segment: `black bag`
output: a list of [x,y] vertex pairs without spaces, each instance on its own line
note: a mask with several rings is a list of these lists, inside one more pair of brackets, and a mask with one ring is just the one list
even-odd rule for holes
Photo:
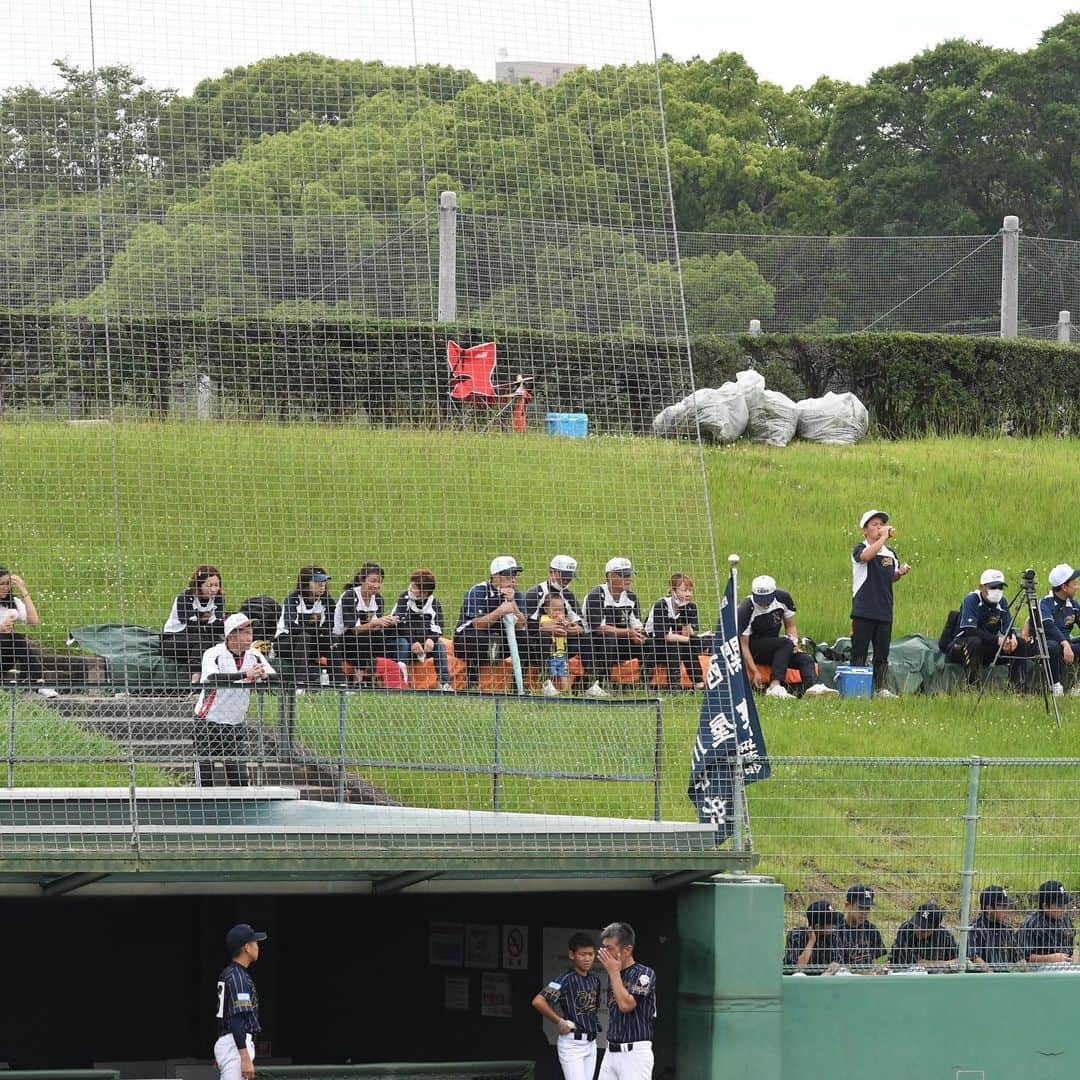
[[956,637],[960,618],[960,610],[950,610],[946,619],[943,630],[938,640],[938,645],[939,649],[942,653],[946,653]]
[[253,626],[253,641],[272,641],[275,635],[277,624],[281,611],[281,606],[270,596],[257,596],[249,598],[242,603],[240,610],[251,619]]

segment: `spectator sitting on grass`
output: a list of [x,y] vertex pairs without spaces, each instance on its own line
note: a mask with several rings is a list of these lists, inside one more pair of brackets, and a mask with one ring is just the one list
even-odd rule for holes
[[213,565],[203,564],[195,569],[184,592],[176,597],[161,636],[161,653],[189,673],[191,683],[198,683],[202,667],[202,658],[205,651],[221,641],[224,618],[224,597],[220,572]]
[[[519,649],[524,641],[523,660],[524,664],[546,667],[551,653],[551,634],[541,624],[548,596],[558,594],[563,600],[564,615],[563,624],[557,628],[566,646],[565,651],[568,659],[579,654],[584,626],[579,603],[570,585],[577,572],[577,561],[569,555],[556,555],[551,559],[546,580],[526,590],[524,608],[527,618],[524,637],[519,636]],[[546,674],[543,691],[548,697],[556,687]]]
[[1002,969],[1022,963],[1024,958],[1016,930],[1011,926],[1011,911],[1019,903],[1001,885],[991,885],[980,892],[980,914],[972,923],[967,942],[967,958],[983,970]]
[[842,959],[838,932],[844,917],[825,899],[812,902],[806,910],[806,926],[791,929],[786,936],[784,966],[786,972],[798,971],[808,974],[834,974]]
[[452,690],[449,672],[446,646],[441,637],[444,624],[444,616],[441,604],[434,594],[436,586],[436,575],[428,568],[419,568],[410,575],[409,586],[397,599],[392,613],[398,620],[398,661],[403,662],[432,658],[435,663],[440,690],[448,692]]
[[1040,885],[1037,895],[1038,908],[1021,925],[1018,932],[1018,940],[1022,956],[1029,962],[1038,964],[1071,963],[1073,959],[1075,932],[1068,910],[1073,901],[1073,895],[1067,892],[1063,883],[1056,880],[1048,880]]
[[566,612],[566,602],[563,596],[555,591],[547,595],[539,622],[539,630],[543,636],[541,640],[548,641],[547,676],[542,688],[545,696],[556,696],[571,689],[567,643],[567,630],[570,624]]
[[584,618],[588,635],[583,641],[587,663],[586,668],[594,682],[585,692],[587,697],[606,698],[611,695],[601,682],[609,677],[612,665],[633,659],[642,660],[646,639],[637,597],[628,587],[634,572],[630,559],[614,556],[605,565],[605,583],[597,586],[588,593],[584,607]]
[[921,905],[910,919],[900,925],[888,960],[893,967],[953,968],[957,959],[958,949],[955,938],[942,924],[944,912],[937,902],[931,900]]
[[807,654],[797,650],[798,634],[794,618],[796,609],[790,593],[778,589],[772,576],[762,575],[753,579],[751,595],[739,604],[736,615],[740,646],[747,675],[755,688],[761,688],[765,683],[757,667],[758,663],[771,666],[771,676],[765,695],[785,699],[794,696],[786,689],[785,682],[789,667],[795,666],[800,674],[805,694],[815,696],[837,692],[818,681],[814,659]]
[[[1080,647],[1080,638],[1072,637],[1074,629],[1080,626],[1080,606],[1074,600],[1080,576],[1080,570],[1075,570],[1068,564],[1059,564],[1050,570],[1048,577],[1051,592],[1041,599],[1039,605],[1042,616],[1048,649],[1052,681],[1052,691],[1055,697],[1063,695],[1062,675],[1063,665],[1073,666]],[[1074,696],[1080,695],[1080,682],[1074,682],[1071,692]]]
[[843,923],[838,931],[838,941],[841,954],[841,962],[846,966],[858,968],[870,966],[888,954],[880,930],[868,919],[868,913],[874,903],[875,895],[873,890],[865,885],[857,884],[847,888],[843,916]]
[[[24,580],[18,575],[5,568],[0,568],[0,670],[6,678],[14,668],[22,680],[36,688],[39,694],[46,697],[57,697],[57,691],[44,686],[42,657],[40,647],[24,634],[15,630],[17,623],[35,626],[40,625],[41,620]],[[14,596],[13,589],[18,591],[19,596]]]
[[513,616],[516,633],[524,628],[525,618],[522,609],[524,597],[516,587],[516,578],[521,568],[512,556],[502,555],[492,560],[489,570],[489,579],[473,586],[464,597],[453,639],[455,656],[466,663],[469,688],[478,684],[480,663],[502,661],[509,655],[509,643],[502,620],[506,615]]
[[329,573],[321,566],[311,565],[299,568],[296,589],[285,598],[277,625],[274,643],[274,654],[291,664],[293,681],[299,686],[316,685],[322,682],[323,673],[329,674],[319,660],[329,663],[332,647],[332,632],[335,604],[328,592]]
[[697,604],[693,601],[694,580],[686,573],[674,573],[669,580],[669,593],[655,602],[645,623],[644,630],[650,641],[650,649],[653,665],[666,669],[668,690],[679,690],[681,681],[681,665],[685,667],[693,688],[701,691],[704,687],[698,656],[703,651],[712,651],[708,645],[702,647]]
[[1008,661],[1011,656],[1027,656],[1033,649],[1029,643],[1020,641],[1015,631],[1004,594],[1006,584],[1003,572],[990,568],[981,573],[979,588],[967,594],[962,602],[956,636],[948,652],[948,659],[963,664],[969,685],[978,685],[981,680],[984,668],[998,657],[998,663],[1010,663],[1010,679],[1016,689],[1023,688],[1025,672],[1023,664]]
[[333,633],[341,642],[344,658],[354,666],[353,681],[357,686],[373,674],[376,658],[386,658],[397,662],[397,618],[392,614],[386,614],[384,600],[380,591],[384,578],[383,568],[375,562],[367,562],[355,573],[350,587],[343,592],[335,609]]

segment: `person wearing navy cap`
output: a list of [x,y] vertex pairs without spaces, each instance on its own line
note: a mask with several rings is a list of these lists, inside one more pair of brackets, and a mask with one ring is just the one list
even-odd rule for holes
[[216,990],[216,1016],[218,1037],[214,1045],[214,1057],[219,1069],[220,1080],[254,1080],[254,1036],[261,1031],[256,988],[248,969],[259,957],[260,943],[267,939],[267,933],[253,930],[249,924],[242,923],[230,928],[225,939],[226,952],[232,959],[219,975]]
[[651,1080],[654,1061],[652,1045],[653,1029],[656,1016],[656,974],[654,970],[636,960],[633,954],[636,937],[634,929],[627,923],[617,921],[601,930],[601,948],[598,955],[609,977],[607,1047],[597,1080]]
[[1015,688],[1022,688],[1025,680],[1024,664],[1009,658],[1028,656],[1035,650],[1032,643],[1021,641],[1016,632],[1004,593],[1007,583],[1001,570],[989,568],[981,573],[978,589],[968,593],[962,601],[955,636],[947,651],[947,658],[964,666],[968,683],[973,686],[979,684],[986,666],[995,661],[1009,665],[1011,682]]
[[955,938],[942,924],[944,911],[936,901],[928,901],[918,908],[911,919],[904,922],[898,929],[889,958],[890,965],[900,967],[950,968],[954,966],[958,955],[958,948]]
[[1002,885],[990,885],[980,893],[980,914],[971,925],[967,943],[967,957],[981,970],[1003,970],[1022,963],[1024,959],[1016,931],[1011,924],[1011,911],[1018,906],[1018,902]]
[[1040,884],[1037,895],[1038,908],[1020,926],[1018,936],[1021,953],[1028,962],[1040,964],[1071,963],[1073,959],[1075,932],[1068,910],[1074,899],[1061,881],[1049,880]]
[[[1080,605],[1075,600],[1080,572],[1064,562],[1052,568],[1047,579],[1052,590],[1038,602],[1046,636],[1054,697],[1064,694],[1061,678],[1063,666],[1073,666],[1080,651],[1080,637],[1073,637],[1074,630],[1080,629]],[[1071,691],[1072,696],[1080,695],[1080,682],[1076,682]]]
[[785,943],[784,968],[787,973],[797,971],[809,974],[834,974],[842,959],[838,932],[843,922],[843,915],[833,907],[829,901],[822,899],[811,903],[806,910],[806,926],[794,928],[788,932]]
[[867,967],[888,954],[880,931],[869,919],[867,914],[874,904],[875,896],[873,889],[865,885],[857,884],[847,888],[843,916],[843,923],[838,932],[838,941],[841,954],[841,962],[847,967]]
[[865,665],[871,644],[873,648],[873,683],[879,697],[895,696],[886,686],[893,617],[893,584],[911,570],[910,564],[900,563],[895,551],[887,546],[887,541],[895,535],[895,529],[888,525],[889,514],[881,510],[868,510],[860,518],[860,527],[864,539],[854,547],[852,554],[853,592],[851,611],[852,628],[851,661],[853,665]]

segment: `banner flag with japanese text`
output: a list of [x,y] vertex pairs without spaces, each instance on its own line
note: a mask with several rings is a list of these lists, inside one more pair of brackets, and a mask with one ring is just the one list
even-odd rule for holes
[[707,676],[693,756],[688,795],[696,808],[700,822],[714,824],[723,839],[733,832],[734,779],[737,763],[741,761],[744,785],[768,778],[771,770],[754,700],[746,681],[738,638],[734,578],[733,574],[729,579],[721,604],[714,642],[714,650]]

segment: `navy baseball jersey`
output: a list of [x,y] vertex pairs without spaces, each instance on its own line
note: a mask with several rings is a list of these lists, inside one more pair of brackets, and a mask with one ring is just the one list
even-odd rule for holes
[[608,1043],[627,1043],[651,1040],[656,1013],[656,979],[654,970],[636,961],[629,967],[621,971],[622,983],[636,1001],[636,1008],[626,1013],[621,1011],[609,987],[608,1006],[609,1011],[607,1039]]
[[551,1006],[567,1020],[573,1022],[578,1032],[596,1034],[599,1030],[597,1007],[599,1000],[600,983],[597,975],[592,973],[583,976],[571,968],[546,984],[541,993]]
[[854,547],[852,554],[853,584],[853,595],[851,611],[851,618],[863,618],[891,623],[893,616],[893,580],[898,568],[898,559],[895,552],[883,544],[878,555],[868,562],[861,561],[861,555],[868,546],[864,541]]
[[1051,593],[1041,599],[1039,603],[1047,639],[1060,642],[1068,641],[1072,644],[1080,643],[1080,638],[1073,638],[1074,630],[1080,626],[1080,607],[1071,599],[1060,600]]
[[[826,933],[818,930],[807,967],[819,969],[826,967],[832,963],[841,961],[841,953],[837,931]],[[791,929],[786,936],[784,960],[784,968],[794,968],[800,955],[806,946],[810,928],[805,926]]]
[[1019,946],[1025,959],[1034,954],[1047,955],[1058,953],[1072,954],[1075,940],[1075,930],[1068,914],[1059,920],[1051,918],[1041,909],[1032,913],[1021,925],[1018,931]]
[[784,626],[785,620],[795,617],[796,609],[791,595],[783,590],[776,590],[771,603],[764,609],[755,607],[751,597],[746,598],[738,605],[736,617],[739,636],[770,638],[782,636],[785,632]]
[[871,922],[867,920],[855,926],[844,924],[835,931],[840,955],[840,962],[847,966],[859,966],[872,964],[878,959],[888,954],[880,930]]
[[244,1041],[237,1033],[237,1028],[248,1034],[254,1035],[261,1031],[258,1012],[258,998],[253,980],[244,966],[233,961],[220,973],[217,985],[217,1005],[216,1012],[218,1037],[231,1033],[236,1037],[237,1047],[243,1047]]
[[890,956],[890,964],[897,966],[907,966],[916,965],[924,961],[952,961],[957,958],[958,948],[953,935],[944,927],[936,927],[928,937],[920,939],[915,936],[915,928],[912,920],[908,920],[899,926]]
[[972,635],[996,643],[999,636],[1006,636],[1012,631],[1012,621],[1007,604],[1003,599],[994,605],[984,599],[979,591],[975,590],[965,596],[960,611],[960,617],[957,624],[957,641],[961,636]]
[[1019,963],[1026,958],[1022,952],[1017,933],[1013,928],[988,921],[983,912],[973,922],[969,933],[967,947],[967,955],[969,959],[981,959],[993,967],[1003,967]]
[[[474,620],[490,613],[505,601],[501,591],[489,581],[479,583],[470,588],[463,599],[455,634],[459,634],[471,626]],[[515,587],[513,591],[513,599],[521,610],[524,603],[524,595]],[[498,625],[487,627],[486,631],[499,631],[503,628]],[[486,632],[475,627],[478,632]]]

